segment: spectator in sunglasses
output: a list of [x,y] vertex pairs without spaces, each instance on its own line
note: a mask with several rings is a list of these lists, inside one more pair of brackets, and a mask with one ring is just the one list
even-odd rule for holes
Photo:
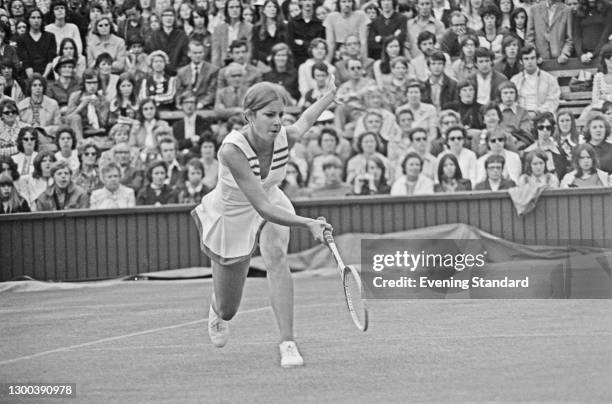
[[498,130],[498,131],[487,132],[485,140],[488,152],[478,159],[477,163],[476,180],[477,183],[484,181],[487,177],[485,163],[490,155],[499,155],[505,158],[505,164],[502,174],[504,178],[513,180],[515,183],[521,174],[522,170],[521,161],[519,155],[516,153],[506,149],[505,146],[507,137],[504,133]]
[[[555,173],[559,181],[563,178],[568,170],[568,161],[567,156],[563,148],[558,144],[557,139],[552,135],[555,131],[555,120],[553,114],[549,112],[546,112],[537,116],[534,122],[534,134],[536,141],[524,150],[530,152],[537,151],[546,157],[545,162],[545,168],[547,173]],[[525,161],[525,172],[530,169]]]
[[18,153],[17,144],[16,142],[18,137],[19,132],[22,128],[27,126],[26,124],[20,121],[19,115],[19,111],[15,102],[10,99],[6,99],[0,102],[0,156],[11,156]]

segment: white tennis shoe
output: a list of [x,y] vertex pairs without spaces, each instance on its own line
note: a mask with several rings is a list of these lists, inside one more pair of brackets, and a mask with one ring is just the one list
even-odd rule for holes
[[300,366],[304,366],[304,361],[294,341],[282,341],[279,346],[281,358],[281,368],[288,368]]
[[229,322],[221,318],[214,310],[211,303],[209,311],[208,322],[208,331],[211,341],[216,347],[221,348],[225,346],[229,338]]

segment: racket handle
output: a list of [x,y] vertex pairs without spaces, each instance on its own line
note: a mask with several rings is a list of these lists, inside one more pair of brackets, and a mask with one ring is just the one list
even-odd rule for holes
[[[331,231],[326,229],[327,230],[323,230],[323,235],[326,243],[329,244],[334,242],[333,236]],[[326,223],[326,218],[321,216],[322,217],[317,217],[317,220],[325,221]]]

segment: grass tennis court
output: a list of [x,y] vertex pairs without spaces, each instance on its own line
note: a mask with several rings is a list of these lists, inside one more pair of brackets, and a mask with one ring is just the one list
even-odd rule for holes
[[[107,286],[17,293],[12,291],[0,293],[0,312],[3,320],[0,330],[0,382],[57,382],[77,384],[77,398],[63,402],[104,403],[248,403],[323,402],[371,403],[402,402],[608,402],[612,396],[612,303],[608,300],[433,300],[370,301],[371,328],[364,334],[357,332],[348,316],[337,276],[295,276],[297,340],[307,366],[283,371],[278,364],[277,331],[267,297],[267,284],[264,278],[248,278],[241,312],[232,323],[232,333],[227,347],[216,349],[208,340],[206,321],[211,280],[114,282]],[[0,402],[16,402],[1,394]],[[26,402],[43,402],[32,398]]]

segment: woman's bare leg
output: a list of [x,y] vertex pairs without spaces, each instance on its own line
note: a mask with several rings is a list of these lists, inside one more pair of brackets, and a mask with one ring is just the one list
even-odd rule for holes
[[222,265],[213,261],[212,263],[213,277],[213,286],[215,301],[212,302],[213,309],[222,319],[227,321],[233,318],[237,312],[239,308],[246,278],[249,268],[250,260],[230,265]]

